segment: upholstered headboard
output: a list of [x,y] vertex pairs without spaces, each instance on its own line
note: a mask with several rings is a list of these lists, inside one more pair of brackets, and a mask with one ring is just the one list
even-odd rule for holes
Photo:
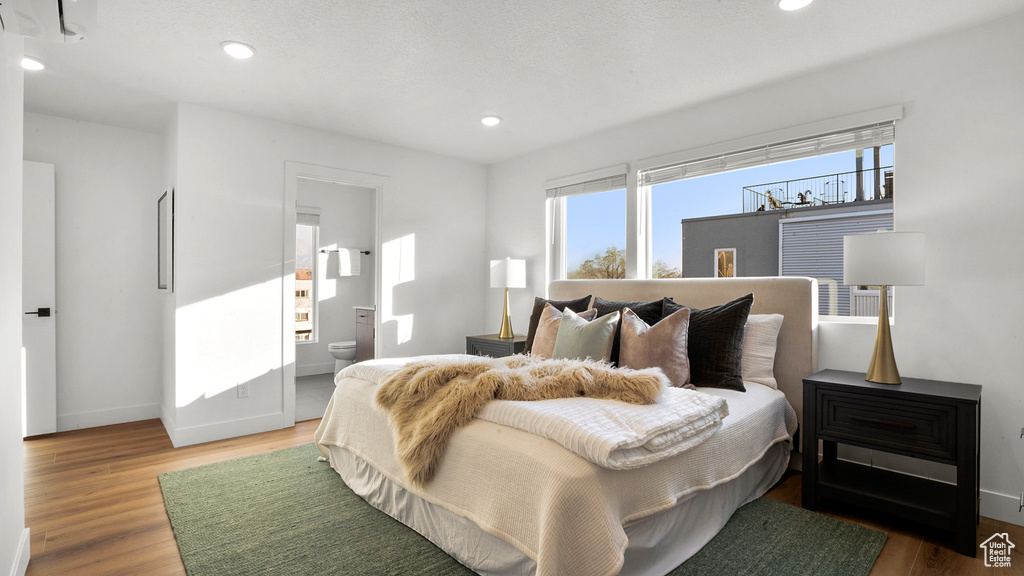
[[628,280],[565,280],[552,282],[549,287],[549,298],[556,300],[576,299],[591,294],[607,300],[652,301],[668,296],[680,304],[696,308],[704,308],[724,303],[749,293],[755,294],[751,314],[779,313],[785,317],[779,335],[774,369],[778,386],[796,410],[802,427],[802,378],[817,372],[818,287],[815,279],[800,277],[742,277],[718,279],[700,278],[686,279]]

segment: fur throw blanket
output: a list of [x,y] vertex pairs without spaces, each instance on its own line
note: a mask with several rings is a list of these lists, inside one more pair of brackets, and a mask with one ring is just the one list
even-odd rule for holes
[[612,367],[606,363],[574,360],[551,360],[522,355],[502,358],[462,357],[448,361],[414,362],[406,365],[389,376],[377,391],[376,403],[387,411],[396,439],[396,454],[411,482],[421,487],[431,480],[452,433],[472,420],[490,400],[526,401],[580,397],[617,400],[633,404],[653,404],[669,381],[659,369],[636,370]]

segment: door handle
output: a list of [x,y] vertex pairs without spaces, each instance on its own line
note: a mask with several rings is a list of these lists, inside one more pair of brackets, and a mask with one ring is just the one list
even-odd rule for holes
[[26,312],[25,315],[37,315],[40,317],[51,317],[51,308],[39,308],[33,312]]

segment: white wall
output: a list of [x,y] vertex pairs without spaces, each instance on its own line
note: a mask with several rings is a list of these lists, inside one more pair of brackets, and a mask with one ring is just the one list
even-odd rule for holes
[[[374,289],[375,271],[373,254],[361,256],[361,272],[359,276],[339,277],[337,273],[338,255],[317,254],[318,341],[296,343],[296,372],[298,376],[333,372],[335,361],[327,349],[330,342],[355,340],[356,320],[354,306],[371,306],[375,304]],[[307,179],[299,179],[296,205],[320,208],[319,248],[352,248],[375,251],[376,200],[374,189]]]
[[[465,311],[483,309],[485,168],[477,164],[320,131],[182,103],[177,114],[176,232],[174,402],[169,430],[173,443],[182,445],[285,426],[282,353],[282,278],[294,271],[294,255],[283,254],[285,161],[289,161],[387,176],[383,196],[381,238],[385,247],[403,243],[406,266],[402,283],[393,288],[395,318],[383,318],[378,335],[382,355],[396,356],[462,350],[465,335],[476,328],[476,316]],[[250,398],[237,399],[236,385],[248,382]],[[383,250],[382,274],[399,263],[389,261]]]
[[22,328],[22,174],[23,74],[20,63],[23,52],[23,39],[16,35],[0,32],[0,148],[0,396],[3,400],[0,404],[0,574],[24,575],[29,558],[28,530],[25,525],[22,429]]
[[54,164],[56,173],[57,367],[57,417],[58,431],[159,417],[161,390],[161,316],[159,295],[156,288],[156,201],[161,193],[163,143],[160,135],[29,113],[24,118],[24,159]]
[[[1017,438],[1024,423],[1024,394],[1019,393],[1024,357],[1020,352],[1024,312],[1019,295],[1024,278],[1024,260],[1021,256],[1021,218],[1024,214],[1024,173],[1019,166],[1024,154],[1024,105],[1024,13],[989,24],[622,127],[492,166],[488,174],[487,256],[527,258],[529,290],[513,291],[514,325],[526,328],[532,296],[545,294],[545,180],[754,135],[895,104],[905,106],[905,116],[896,128],[896,161],[899,183],[894,205],[896,230],[926,232],[929,244],[927,286],[897,288],[898,308],[892,335],[902,375],[982,384],[982,514],[1021,523],[1013,496],[1024,489],[1024,443]],[[840,324],[821,327],[819,367],[866,371],[875,336],[874,326]],[[498,293],[488,297],[487,318],[498,317],[502,306]]]

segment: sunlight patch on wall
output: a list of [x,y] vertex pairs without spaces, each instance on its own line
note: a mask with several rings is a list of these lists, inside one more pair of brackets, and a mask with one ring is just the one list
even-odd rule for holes
[[[324,253],[320,252],[318,255],[318,289],[317,300],[320,302],[333,298],[337,295],[338,261],[338,254],[333,252]],[[329,251],[338,249],[337,243],[321,246],[318,249]]]
[[[410,234],[399,238],[385,242],[382,246],[382,261],[381,280],[382,284],[381,305],[381,323],[396,322],[397,344],[402,344],[412,340],[414,314],[398,314],[404,306],[409,308],[409,291],[405,289],[412,285],[400,286],[415,280],[415,234]],[[404,297],[395,299],[395,292],[401,292]]]
[[178,308],[175,321],[178,335],[188,334],[187,338],[177,337],[176,366],[176,407],[186,406],[200,398],[208,398],[227,393],[234,395],[238,384],[251,382],[271,372],[282,368],[281,342],[282,318],[281,301],[282,279],[279,277]]

